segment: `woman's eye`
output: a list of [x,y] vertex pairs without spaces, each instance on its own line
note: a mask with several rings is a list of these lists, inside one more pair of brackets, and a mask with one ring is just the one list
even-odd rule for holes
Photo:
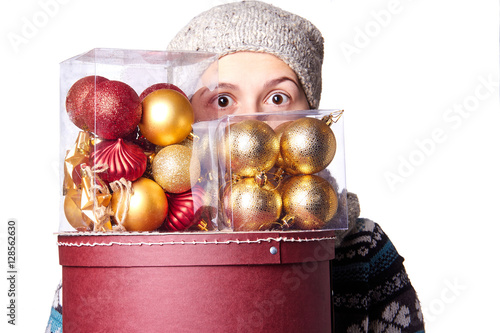
[[219,95],[217,101],[219,107],[224,108],[228,107],[232,105],[233,105],[234,101],[232,98],[226,95]]
[[282,93],[275,93],[270,96],[266,102],[269,103],[271,103],[275,105],[281,105],[289,102],[289,97],[286,95]]

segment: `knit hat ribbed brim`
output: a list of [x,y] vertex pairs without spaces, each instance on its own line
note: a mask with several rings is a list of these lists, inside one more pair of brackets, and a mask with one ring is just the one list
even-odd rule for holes
[[221,57],[228,54],[241,51],[263,52],[275,55],[287,64],[296,74],[306,95],[309,104],[312,109],[318,109],[322,86],[321,72],[324,53],[323,38],[320,31],[309,21],[301,17],[266,3],[255,1],[243,1],[217,6],[195,17],[171,41],[167,49],[173,51],[199,51],[217,53]]

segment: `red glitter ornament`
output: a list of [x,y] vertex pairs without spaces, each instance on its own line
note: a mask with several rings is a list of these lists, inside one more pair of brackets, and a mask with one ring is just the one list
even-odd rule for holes
[[202,215],[207,207],[204,204],[204,199],[205,191],[201,186],[196,185],[190,190],[182,193],[174,194],[166,192],[168,204],[168,214],[163,226],[170,231],[184,231],[202,220]]
[[108,168],[106,172],[104,172],[99,176],[105,181],[110,182],[121,179],[122,177],[130,181],[134,181],[142,176],[147,167],[147,157],[144,153],[141,148],[136,145],[126,142],[120,138],[112,141],[103,141],[95,146],[95,150],[90,157],[90,162],[92,166],[97,165],[102,165],[107,164]]
[[87,130],[86,124],[84,118],[84,110],[82,106],[83,102],[87,96],[89,92],[95,90],[95,85],[109,80],[105,78],[100,76],[87,76],[80,79],[73,84],[69,90],[66,97],[66,110],[71,121],[78,127],[83,130]]
[[155,91],[161,89],[169,89],[174,90],[180,93],[186,97],[187,99],[188,97],[187,96],[180,88],[173,84],[169,83],[157,83],[145,89],[140,95],[140,100],[142,101],[146,96]]
[[129,85],[120,81],[113,81],[107,80],[96,85],[96,89],[89,92],[83,103],[85,123],[89,130],[93,132],[99,137],[110,140],[123,137],[131,133],[138,125],[141,119],[142,113],[142,105],[138,95]]

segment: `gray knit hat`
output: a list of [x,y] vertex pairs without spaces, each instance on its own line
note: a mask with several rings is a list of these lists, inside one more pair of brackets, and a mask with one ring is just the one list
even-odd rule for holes
[[321,71],[324,53],[323,38],[320,31],[309,21],[299,16],[282,10],[269,4],[257,1],[243,1],[221,5],[204,12],[193,19],[173,38],[167,49],[173,51],[199,51],[217,53],[221,57],[228,54],[240,51],[246,51],[263,52],[275,55],[287,64],[296,74],[301,83],[310,107],[314,109],[318,109],[322,86]]

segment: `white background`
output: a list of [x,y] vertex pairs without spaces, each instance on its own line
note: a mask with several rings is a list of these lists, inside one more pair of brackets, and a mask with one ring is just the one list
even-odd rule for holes
[[[500,164],[499,160],[498,47],[498,2],[490,0],[327,0],[283,1],[273,3],[308,18],[322,30],[326,43],[322,108],[345,108],[345,124],[347,187],[359,195],[363,215],[379,223],[405,258],[406,268],[419,295],[426,317],[428,332],[497,332],[500,293],[495,269],[498,251],[496,244],[499,235],[498,194]],[[48,319],[54,290],[60,278],[55,232],[58,228],[60,185],[58,181],[59,161],[59,62],[96,47],[163,50],[172,36],[196,14],[224,1],[163,1],[143,0],[132,5],[125,1],[79,0],[2,1],[0,11],[1,177],[0,221],[1,225],[0,267],[6,272],[6,248],[5,225],[9,218],[18,219],[18,326],[7,325],[7,289],[5,273],[0,273],[0,330],[10,332],[43,332]],[[25,28],[32,23],[36,29]]]

